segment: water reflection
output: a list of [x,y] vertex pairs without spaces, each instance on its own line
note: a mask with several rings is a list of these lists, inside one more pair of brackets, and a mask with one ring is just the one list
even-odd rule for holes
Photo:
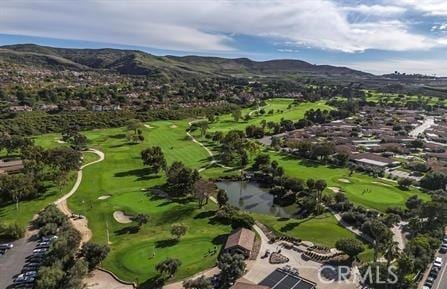
[[252,182],[234,181],[224,181],[216,183],[218,187],[226,191],[228,195],[230,204],[246,211],[273,215],[278,217],[289,218],[293,217],[297,213],[298,207],[294,205],[283,207],[273,204],[273,195],[269,194],[267,189],[262,188],[257,184]]

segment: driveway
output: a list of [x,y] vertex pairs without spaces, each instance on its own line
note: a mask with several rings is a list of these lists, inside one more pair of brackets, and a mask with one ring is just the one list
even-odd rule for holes
[[26,236],[23,238],[13,242],[15,248],[8,250],[6,254],[0,257],[0,289],[8,288],[11,284],[12,285],[16,275],[20,273],[22,269],[25,264],[26,257],[32,255],[33,251],[37,244],[35,240],[37,231],[27,231]]

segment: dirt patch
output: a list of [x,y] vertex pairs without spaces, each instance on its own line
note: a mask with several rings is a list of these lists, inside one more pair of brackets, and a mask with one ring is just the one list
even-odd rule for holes
[[148,124],[144,124],[145,127],[150,129],[154,128],[154,127]]
[[344,183],[350,183],[352,182],[348,179],[342,178],[337,180]]
[[329,187],[327,188],[335,193],[338,193],[342,190],[338,187]]
[[173,124],[169,127],[172,128],[176,128],[179,127],[175,124]]
[[103,195],[99,197],[98,196],[98,200],[103,200],[107,199],[111,197],[111,195]]
[[119,223],[125,224],[132,223],[131,216],[127,215],[122,211],[115,211],[113,214],[114,219]]

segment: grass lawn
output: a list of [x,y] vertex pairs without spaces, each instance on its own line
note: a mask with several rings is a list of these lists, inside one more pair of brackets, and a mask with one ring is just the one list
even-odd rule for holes
[[[301,178],[305,180],[309,178],[320,179],[324,179],[327,183],[329,187],[335,187],[340,188],[353,203],[384,212],[387,208],[394,207],[404,207],[407,199],[413,195],[417,195],[422,199],[426,201],[430,199],[429,195],[414,188],[408,190],[404,190],[398,187],[396,183],[375,178],[359,173],[354,173],[351,177],[347,168],[336,168],[313,163],[303,160],[299,160],[290,156],[280,154],[276,152],[270,152],[271,158],[277,160],[285,170],[286,175],[293,177]],[[326,193],[332,193],[331,189],[326,189]]]
[[61,190],[59,187],[49,184],[49,187],[46,193],[38,198],[27,201],[20,201],[18,211],[15,203],[11,203],[3,205],[0,205],[0,221],[6,223],[18,223],[21,227],[26,228],[28,224],[32,219],[34,215],[38,213],[43,208],[55,201],[65,193],[69,191],[75,182],[76,174],[74,171],[69,176],[66,183]]
[[259,214],[255,214],[256,218],[275,232],[281,235],[289,235],[305,240],[311,241],[317,244],[333,248],[337,240],[343,238],[355,238],[354,234],[338,224],[337,220],[329,213],[325,213],[320,216],[315,216],[303,219],[297,219],[281,218],[268,215]]
[[[219,248],[231,230],[228,226],[217,224],[209,224],[209,218],[217,208],[213,203],[202,209],[198,208],[197,202],[189,200],[169,200],[155,196],[143,190],[165,183],[164,176],[148,176],[140,158],[141,150],[150,146],[157,145],[161,147],[169,164],[176,160],[182,161],[187,166],[198,169],[208,164],[209,156],[203,148],[186,138],[185,130],[188,126],[186,121],[159,121],[150,123],[151,128],[142,128],[146,140],[140,144],[128,143],[125,130],[121,128],[96,130],[85,132],[91,147],[97,148],[105,153],[105,161],[85,168],[84,177],[78,192],[69,201],[69,206],[74,212],[86,215],[89,221],[89,226],[93,232],[93,241],[106,244],[108,231],[111,251],[108,257],[103,263],[104,267],[111,270],[122,279],[143,283],[156,276],[154,265],[168,257],[177,257],[183,262],[176,276],[174,280],[184,278],[214,265],[218,254],[208,255],[208,249]],[[151,218],[138,232],[134,231],[136,223],[120,224],[113,217],[113,211],[121,210],[129,214],[145,213]],[[176,222],[183,223],[189,227],[187,234],[178,242],[173,242],[169,233],[171,224]],[[54,138],[58,136],[37,138],[36,143],[47,146],[58,145]],[[221,174],[220,168],[210,169],[210,174]],[[88,153],[85,158],[90,161],[96,159],[94,155]],[[103,195],[110,195],[109,199],[101,200],[97,199]]]
[[[283,118],[289,120],[296,121],[304,117],[305,112],[311,109],[331,110],[333,108],[322,101],[314,102],[305,102],[298,105],[294,105],[290,108],[287,107],[294,102],[292,99],[282,99],[278,98],[265,101],[268,104],[263,108],[266,112],[264,115],[255,116],[254,112],[250,115],[253,117],[249,121],[241,120],[237,122],[233,119],[232,114],[228,114],[220,116],[218,121],[209,125],[209,132],[220,131],[226,131],[234,129],[243,130],[249,125],[256,124],[254,125],[259,125],[262,120],[278,122]],[[256,110],[255,108],[242,109],[242,117],[249,113]],[[267,112],[273,108],[274,112],[272,115],[268,115]],[[278,110],[284,111],[279,113]]]

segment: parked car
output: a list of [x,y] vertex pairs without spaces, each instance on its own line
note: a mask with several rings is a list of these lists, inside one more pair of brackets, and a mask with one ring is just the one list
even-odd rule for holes
[[35,278],[37,275],[37,271],[35,270],[31,270],[33,271],[27,271],[23,273],[25,277],[26,276],[30,276]]
[[436,257],[435,262],[434,260],[433,266],[436,267],[441,268],[443,264],[442,258],[440,257]]
[[434,278],[429,276],[428,278],[427,276],[426,282],[425,280],[424,286],[428,286],[426,287],[431,288],[433,285],[435,279]]
[[11,243],[2,243],[4,244],[0,244],[0,249],[11,249],[15,246]]
[[39,253],[48,251],[48,249],[46,248],[36,248],[38,249],[34,249],[33,252],[34,253]]
[[447,253],[447,244],[442,244],[442,245],[439,251],[441,251],[439,252],[443,254]]
[[25,276],[24,274],[20,274],[15,280],[14,283],[16,284],[29,283],[33,283],[35,280],[35,278],[30,276]]
[[432,278],[436,278],[437,277],[439,272],[439,268],[437,267],[432,267],[431,272],[430,270],[429,276],[434,277]]
[[58,237],[54,235],[49,235],[51,236],[43,236],[41,239],[42,242],[51,242],[57,239]]

